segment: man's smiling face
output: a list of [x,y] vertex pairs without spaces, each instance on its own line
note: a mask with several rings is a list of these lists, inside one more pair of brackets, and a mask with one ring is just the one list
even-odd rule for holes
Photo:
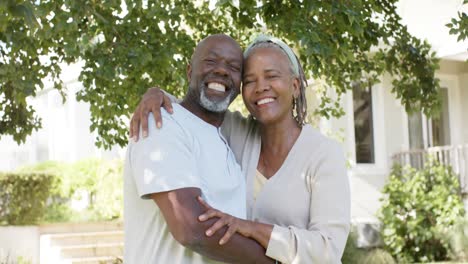
[[242,51],[238,44],[232,38],[222,35],[216,35],[207,38],[198,45],[193,56],[192,61],[188,68],[189,88],[198,94],[199,102],[202,107],[209,111],[216,112],[224,112],[239,93],[240,89],[243,59],[242,55]]

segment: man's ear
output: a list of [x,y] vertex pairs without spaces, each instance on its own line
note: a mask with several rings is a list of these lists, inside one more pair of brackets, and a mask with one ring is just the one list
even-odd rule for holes
[[192,71],[191,64],[188,64],[187,67],[186,71],[188,83],[190,83],[191,79],[191,75]]

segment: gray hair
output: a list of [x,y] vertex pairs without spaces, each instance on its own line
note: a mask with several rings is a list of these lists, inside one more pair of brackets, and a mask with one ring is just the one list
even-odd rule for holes
[[301,128],[306,122],[307,110],[307,105],[305,91],[305,87],[307,87],[307,81],[302,67],[299,60],[291,48],[285,43],[279,39],[271,36],[261,34],[256,37],[254,41],[248,46],[244,52],[244,59],[246,59],[254,49],[264,47],[276,47],[280,49],[288,58],[291,72],[293,76],[299,79],[300,83],[300,93],[298,98],[293,98],[293,116],[296,121]]

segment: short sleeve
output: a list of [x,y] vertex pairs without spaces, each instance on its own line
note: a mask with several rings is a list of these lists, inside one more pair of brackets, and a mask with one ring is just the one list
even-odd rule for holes
[[148,118],[148,127],[149,129],[147,138],[139,137],[141,138],[138,142],[134,142],[129,145],[129,156],[132,174],[140,197],[144,199],[148,199],[150,194],[169,191],[182,188],[194,187],[201,188],[200,180],[197,174],[196,163],[195,164],[196,150],[192,138],[174,118],[167,114],[166,110],[162,110],[162,117],[164,125],[161,129],[157,129],[152,114]]

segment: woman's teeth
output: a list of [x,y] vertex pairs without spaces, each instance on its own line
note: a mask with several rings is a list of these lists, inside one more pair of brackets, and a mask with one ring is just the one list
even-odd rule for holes
[[257,105],[261,105],[269,103],[274,101],[274,99],[272,98],[263,98],[265,99],[260,99],[262,100],[257,101]]

